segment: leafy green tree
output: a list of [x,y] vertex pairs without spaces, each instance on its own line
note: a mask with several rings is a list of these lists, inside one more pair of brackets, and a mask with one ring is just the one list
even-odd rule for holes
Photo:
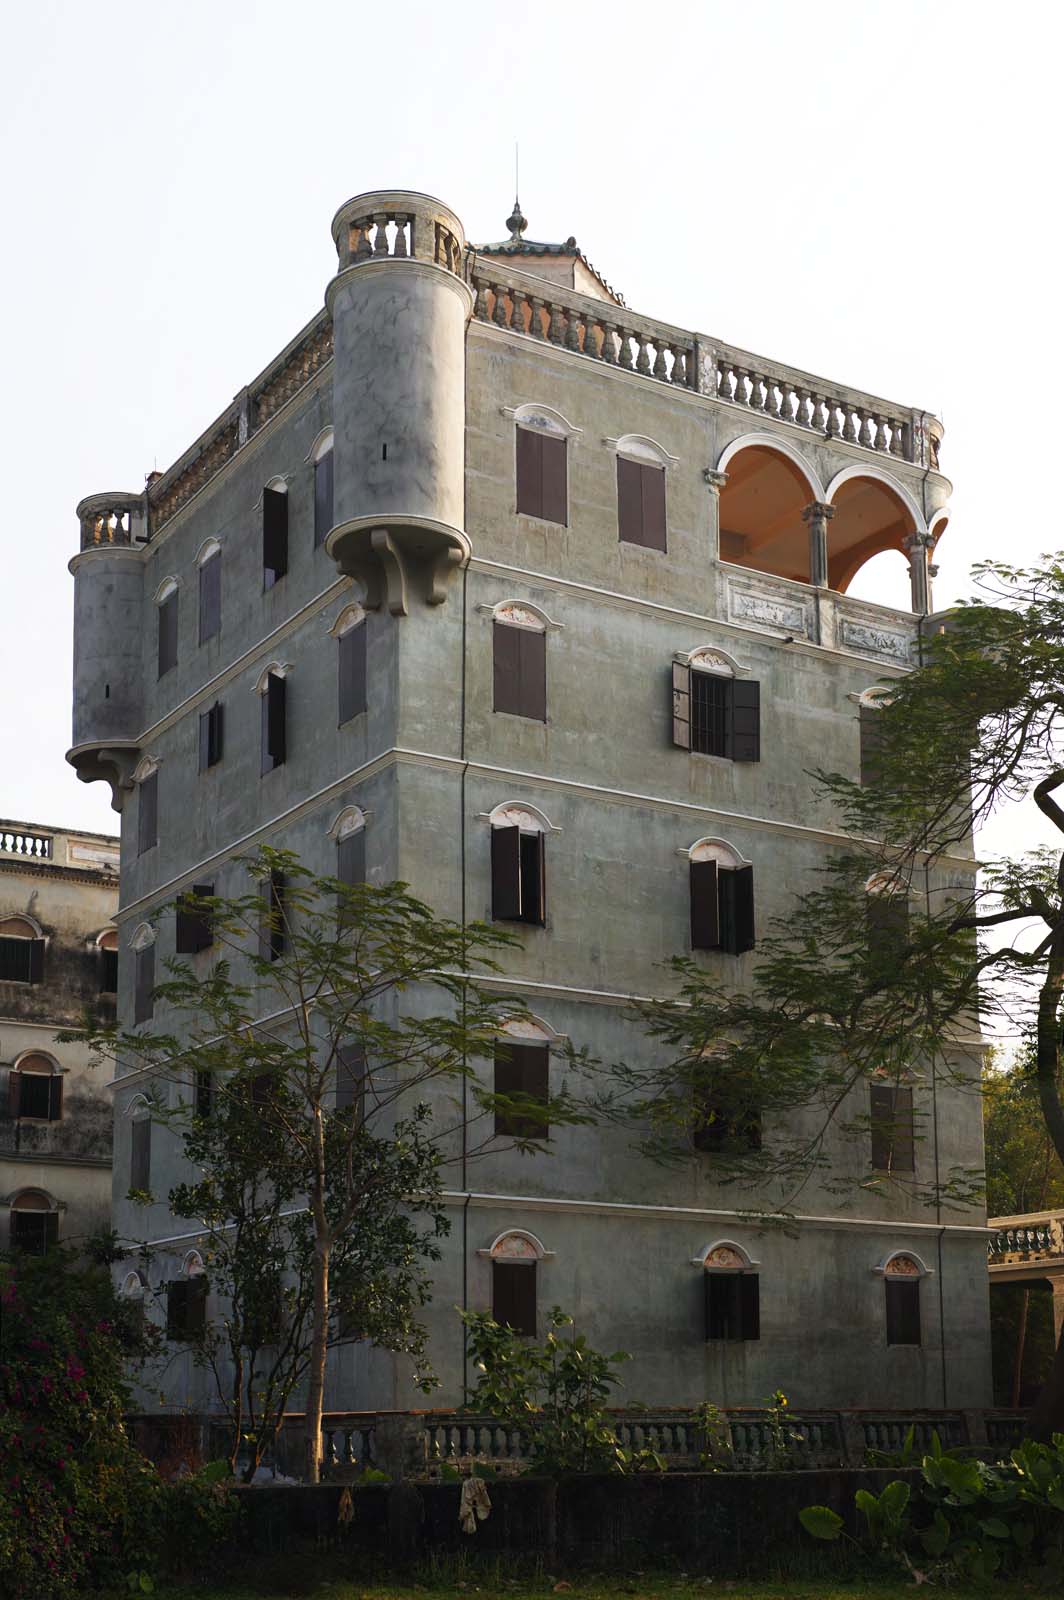
[[[448,1225],[439,1199],[444,1169],[492,1149],[545,1150],[547,1128],[589,1120],[592,1114],[566,1087],[543,1102],[527,1094],[495,1095],[477,1071],[496,1056],[503,1028],[528,1017],[523,1005],[485,986],[514,939],[497,927],[439,919],[400,884],[350,886],[308,871],[293,854],[264,849],[245,863],[256,883],[247,896],[202,898],[166,909],[208,920],[216,958],[206,975],[176,957],[155,994],[172,1025],[168,1031],[87,1021],[82,1034],[98,1057],[143,1073],[157,1087],[175,1080],[183,1093],[177,1110],[157,1104],[156,1115],[179,1126],[193,1175],[168,1197],[177,1214],[199,1222],[230,1311],[220,1336],[200,1357],[218,1369],[234,1429],[252,1434],[252,1453],[259,1456],[272,1437],[295,1383],[306,1382],[305,1476],[319,1479],[327,1349],[341,1337],[363,1336],[414,1359],[423,1385],[432,1383],[417,1312],[430,1295],[426,1270]],[[524,1131],[510,1139],[495,1139],[496,1111]],[[211,1089],[208,1114],[190,1091],[196,1082]]]

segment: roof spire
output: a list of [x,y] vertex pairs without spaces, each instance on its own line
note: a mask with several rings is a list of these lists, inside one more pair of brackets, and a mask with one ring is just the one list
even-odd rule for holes
[[527,221],[522,213],[519,200],[516,194],[512,213],[507,220],[506,225],[510,232],[512,242],[519,242],[528,225]]

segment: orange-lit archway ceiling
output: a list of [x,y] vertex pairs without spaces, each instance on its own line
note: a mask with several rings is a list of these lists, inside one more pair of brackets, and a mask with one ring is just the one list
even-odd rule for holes
[[835,515],[828,525],[828,575],[830,588],[844,592],[858,570],[867,560],[885,551],[894,550],[904,553],[904,541],[915,529],[914,520],[897,495],[886,485],[876,479],[854,478],[841,485],[834,498]]

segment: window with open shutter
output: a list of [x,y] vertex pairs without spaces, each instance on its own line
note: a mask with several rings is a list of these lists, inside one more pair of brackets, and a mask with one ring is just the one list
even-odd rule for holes
[[725,758],[731,756],[732,740],[732,699],[734,680],[713,673],[694,671],[690,673],[690,748],[696,752]]
[[262,525],[264,588],[268,589],[275,585],[279,579],[286,575],[288,566],[288,495],[284,490],[268,487],[263,490],[263,516]]
[[118,949],[105,947],[100,950],[100,993],[112,995],[117,993],[118,983]]
[[546,1045],[528,1044],[507,1041],[497,1046],[494,1064],[494,1091],[499,1096],[521,1096],[541,1103],[545,1111],[541,1117],[531,1109],[521,1111],[498,1108],[495,1113],[495,1136],[522,1139],[546,1138],[549,1128],[546,1110],[549,1098],[549,1050]]
[[196,954],[210,947],[213,941],[212,919],[209,909],[197,903],[201,899],[213,897],[215,886],[211,883],[195,884],[188,895],[179,898],[176,915],[176,951],[180,954]]
[[286,928],[284,899],[285,889],[285,876],[281,871],[272,870],[262,891],[267,907],[259,932],[259,955],[264,960],[276,961],[284,954],[286,943]]
[[664,552],[667,546],[665,472],[663,467],[618,455],[617,461],[618,533],[621,541]]
[[262,694],[262,738],[261,773],[265,775],[284,763],[286,758],[286,679],[279,674],[271,671],[267,674],[265,686]]
[[62,1076],[53,1071],[51,1064],[45,1057],[26,1057],[18,1069],[13,1069],[9,1078],[9,1109],[13,1117],[46,1121],[60,1120],[62,1113]]
[[177,664],[178,652],[178,591],[174,588],[157,607],[158,647],[158,677],[160,678]]
[[760,682],[697,669],[675,661],[672,668],[672,743],[698,753],[744,762],[760,761]]
[[150,944],[134,952],[134,1024],[152,1018],[154,1002],[153,993],[155,983],[155,944]]
[[199,769],[202,773],[222,760],[223,746],[224,708],[222,702],[217,702],[199,715]]
[[333,524],[334,507],[333,482],[333,450],[331,448],[316,461],[314,469],[314,542],[316,547],[322,545]]
[[221,624],[221,552],[217,551],[202,562],[199,568],[199,643],[203,644],[220,632]]
[[521,860],[520,829],[516,826],[493,827],[491,831],[492,907],[492,920],[521,920]]
[[150,1190],[151,1146],[151,1116],[142,1115],[134,1118],[131,1124],[130,1189],[145,1191]]
[[720,928],[718,877],[718,863],[714,860],[692,860],[689,865],[691,938],[692,948],[708,950],[721,948]]
[[753,1341],[760,1339],[759,1296],[759,1279],[756,1273],[722,1271],[718,1269],[704,1271],[705,1341]]
[[760,758],[760,683],[752,680],[739,678],[730,681],[731,693],[731,721],[730,748],[727,752],[735,762],[758,762]]
[[29,983],[31,979],[31,947],[34,941],[28,938],[0,936],[0,981]]
[[534,1262],[518,1263],[495,1260],[492,1264],[492,1316],[497,1324],[508,1327],[520,1336],[535,1337],[537,1330],[536,1306],[537,1296],[537,1266]]
[[347,629],[338,637],[339,719],[341,725],[367,711],[367,632],[365,620]]
[[49,1249],[58,1243],[58,1214],[48,1206],[46,1202],[34,1196],[20,1197],[12,1207],[10,1215],[10,1247],[24,1254],[45,1255]]
[[497,620],[493,623],[493,648],[494,710],[541,721],[546,721],[546,635],[544,630],[514,625]]
[[157,771],[143,778],[138,787],[138,854],[142,854],[157,844],[158,824],[158,775]]
[[919,1346],[921,1342],[920,1295],[920,1278],[892,1277],[888,1275],[885,1280],[886,1326],[887,1345],[902,1345]]
[[365,828],[359,828],[340,839],[337,845],[337,877],[341,883],[354,887],[365,883],[366,873],[365,846]]
[[882,733],[881,710],[872,704],[861,703],[859,707],[860,771],[860,782],[862,786],[869,786],[877,782],[877,764],[882,746]]
[[751,865],[742,865],[733,869],[720,871],[718,875],[720,928],[720,948],[728,953],[738,955],[755,947],[755,936],[753,885],[753,869]]
[[912,1173],[914,1169],[914,1122],[912,1089],[906,1086],[872,1084],[870,1090],[871,1160],[874,1171]]
[[567,440],[563,437],[518,426],[516,430],[516,466],[517,486],[516,509],[520,513],[564,525],[567,521]]
[[692,749],[691,728],[691,670],[687,665],[674,661],[671,671],[671,693],[672,739],[673,744],[686,749]]

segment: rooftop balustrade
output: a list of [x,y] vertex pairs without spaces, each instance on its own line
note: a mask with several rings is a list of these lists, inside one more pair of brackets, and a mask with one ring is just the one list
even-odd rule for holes
[[80,530],[80,548],[84,550],[112,546],[129,546],[142,542],[144,537],[144,496],[126,493],[113,492],[93,495],[82,500],[77,508]]

